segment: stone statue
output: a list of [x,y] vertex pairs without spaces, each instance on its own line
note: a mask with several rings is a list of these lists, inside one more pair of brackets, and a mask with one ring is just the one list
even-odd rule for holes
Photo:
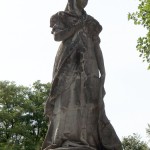
[[46,103],[45,109],[45,113],[49,118],[49,126],[45,140],[42,147],[42,150],[122,150],[121,142],[117,136],[114,129],[105,114],[103,98],[105,94],[104,86],[105,76],[105,70],[102,53],[99,45],[100,43],[99,33],[102,31],[102,27],[97,20],[96,20],[91,16],[86,14],[84,8],[87,4],[88,0],[68,0],[68,3],[66,7],[65,11],[61,11],[53,15],[50,20],[50,27],[52,27],[52,33],[54,36],[55,41],[62,41],[57,53],[54,66],[53,74],[53,78],[51,90],[49,97]]

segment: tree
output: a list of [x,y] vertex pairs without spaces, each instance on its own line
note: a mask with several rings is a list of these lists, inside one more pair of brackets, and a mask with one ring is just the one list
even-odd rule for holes
[[131,137],[131,135],[127,137],[124,137],[122,142],[123,148],[125,150],[149,150],[148,145],[143,141],[141,141],[141,139],[139,135],[137,134],[133,134]]
[[[42,142],[44,139],[47,129],[47,125],[46,118],[44,118],[43,114],[44,110],[44,106],[43,104],[46,100],[49,94],[50,87],[50,83],[44,84],[40,83],[40,81],[35,81],[37,82],[34,82],[31,89],[28,94],[29,99],[26,102],[24,108],[26,108],[26,112],[27,112],[25,116],[26,120],[26,125],[30,126],[29,127],[29,133],[27,137],[25,139],[26,146],[25,149],[28,150],[33,150],[36,146],[36,149],[40,149],[39,147],[41,146]],[[30,146],[33,145],[33,148]],[[31,139],[32,137],[32,141]],[[28,107],[29,106],[31,107]]]
[[149,138],[149,142],[150,140],[150,124],[148,124],[148,129],[147,127],[146,132]]
[[26,99],[25,97],[26,97],[28,89],[26,87],[20,86],[15,86],[17,85],[13,82],[3,81],[5,82],[0,82],[0,142],[3,146],[4,145],[7,143],[7,148],[10,149],[10,147],[14,147],[14,149],[19,149],[20,147],[20,145],[16,143],[22,143],[21,139],[22,139],[24,127],[26,130],[26,127],[22,126],[22,122],[19,120],[22,120],[22,115],[24,112],[22,105]]
[[33,83],[32,87],[18,86],[14,82],[4,81],[0,81],[0,149],[7,150],[7,149],[12,150],[33,150],[40,149],[41,143],[43,141],[47,128],[47,124],[46,120],[43,116],[44,107],[43,104],[45,101],[48,95],[50,87],[50,83],[44,84],[40,83],[40,81],[35,81],[37,82]]
[[138,11],[134,12],[135,13],[130,13],[128,14],[128,18],[129,20],[133,20],[135,25],[141,25],[145,28],[147,29],[147,33],[145,37],[139,37],[137,41],[137,45],[136,47],[139,52],[140,52],[140,57],[144,58],[143,59],[143,61],[147,61],[148,65],[148,69],[150,69],[150,0],[139,0]]

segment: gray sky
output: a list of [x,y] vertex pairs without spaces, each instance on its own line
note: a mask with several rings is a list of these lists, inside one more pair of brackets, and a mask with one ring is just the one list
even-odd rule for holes
[[[139,36],[144,36],[145,31],[142,27],[134,26],[132,21],[128,23],[127,16],[128,12],[134,12],[137,8],[138,0],[104,0],[106,1],[98,0],[89,0],[89,4],[86,8],[87,13],[91,15],[97,19],[103,27],[103,31],[100,35],[101,39],[101,47],[103,52],[107,74],[105,87],[107,93],[105,97],[106,112],[120,138],[135,133],[139,133],[146,140],[146,134],[145,129],[150,121],[150,97],[149,93],[150,77],[150,71],[147,71],[147,64],[142,63],[142,59],[137,56],[139,55],[136,49],[136,41]],[[52,35],[50,33],[49,22],[50,16],[57,12],[57,11],[64,10],[67,0],[4,0],[0,0],[0,80],[5,80],[14,81],[19,84],[28,85],[32,84],[35,80],[40,80],[43,82],[51,82],[53,65],[58,47],[60,43],[58,42],[54,42]]]

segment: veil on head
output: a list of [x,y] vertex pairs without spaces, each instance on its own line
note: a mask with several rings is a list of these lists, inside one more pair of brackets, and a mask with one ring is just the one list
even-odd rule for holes
[[[78,12],[79,10],[77,6],[77,0],[68,0],[67,7],[66,5],[65,11],[75,14],[76,14],[77,10]],[[87,4],[88,0],[81,0],[83,5],[83,6],[80,7],[84,8]]]
[[74,4],[76,0],[68,0],[67,7],[66,5],[65,11],[72,13],[75,13],[74,6]]

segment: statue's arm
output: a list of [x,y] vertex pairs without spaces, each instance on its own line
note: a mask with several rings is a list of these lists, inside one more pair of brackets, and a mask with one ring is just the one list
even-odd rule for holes
[[97,20],[96,20],[90,16],[90,17],[92,21],[91,25],[92,23],[92,27],[93,39],[95,50],[94,48],[95,52],[96,58],[98,66],[99,72],[100,70],[101,78],[102,85],[104,85],[105,77],[106,76],[105,69],[104,61],[102,51],[100,47],[100,41],[99,34],[102,30],[102,27]]
[[103,56],[101,49],[98,43],[95,45],[95,50],[96,56],[98,67],[100,71],[102,84],[104,84],[105,80],[106,73],[105,72],[105,68]]
[[75,33],[76,29],[75,27],[69,29],[67,28],[66,28],[62,30],[56,30],[55,32],[55,30],[52,32],[54,36],[54,40],[57,41],[63,41],[70,37]]
[[52,28],[52,32],[51,32],[54,36],[54,40],[57,41],[63,41],[73,35],[75,31],[75,27],[69,28],[64,25],[62,19],[64,17],[63,13],[64,15],[64,12],[59,12],[55,14],[50,18],[50,27]]
[[57,41],[63,41],[72,36],[83,27],[84,23],[83,25],[83,22],[79,21],[79,22],[75,24],[70,27],[67,28],[63,26],[64,25],[59,22],[58,26],[56,23],[52,28],[54,29],[52,29],[52,33],[54,36],[54,40]]
[[[77,22],[73,24],[68,26],[64,25],[64,23],[63,23],[65,19],[66,21],[68,20],[64,18],[63,12],[58,12],[58,13],[52,16],[50,20],[50,26],[52,29],[52,33],[54,36],[54,40],[57,41],[63,41],[70,37],[74,35],[75,33],[76,32],[83,27],[84,23],[84,20],[77,20]],[[63,17],[63,21],[62,20]]]

